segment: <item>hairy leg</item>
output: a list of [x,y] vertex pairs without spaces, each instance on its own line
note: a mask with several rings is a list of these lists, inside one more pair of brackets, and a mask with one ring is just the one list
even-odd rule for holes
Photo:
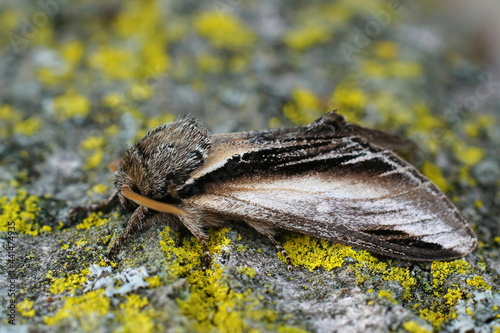
[[208,236],[202,227],[203,225],[200,218],[199,214],[194,213],[183,216],[178,216],[179,219],[186,228],[197,238],[201,241],[203,246],[204,252],[205,262],[203,268],[204,272],[210,266],[211,262],[210,254],[207,242]]
[[140,205],[134,212],[128,222],[127,226],[125,230],[115,242],[109,250],[106,256],[108,262],[117,256],[123,244],[140,231],[152,223],[147,222],[152,220],[147,218],[147,216],[149,213],[148,209]]

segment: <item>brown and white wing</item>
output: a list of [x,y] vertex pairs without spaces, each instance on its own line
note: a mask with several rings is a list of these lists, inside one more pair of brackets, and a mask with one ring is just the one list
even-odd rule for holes
[[[244,141],[250,148],[208,165],[194,180],[190,187],[185,189],[183,203],[191,205],[210,213],[221,214],[231,218],[257,222],[272,229],[285,229],[365,249],[372,252],[393,257],[414,260],[444,260],[464,256],[474,249],[477,241],[474,234],[462,216],[440,190],[412,166],[399,158],[392,151],[370,145],[364,138],[356,136],[342,137],[328,137],[316,134],[312,136],[295,139],[272,138],[256,143]],[[219,177],[220,172],[226,176]]]

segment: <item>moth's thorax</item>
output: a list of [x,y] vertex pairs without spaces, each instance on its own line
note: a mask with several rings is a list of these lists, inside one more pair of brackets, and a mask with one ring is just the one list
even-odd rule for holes
[[210,132],[194,119],[183,118],[175,122],[163,125],[151,131],[143,138],[125,152],[119,169],[115,174],[115,185],[119,191],[125,184],[138,193],[151,199],[164,201],[176,197],[176,193],[186,182],[190,177],[190,173],[205,162],[210,148]]

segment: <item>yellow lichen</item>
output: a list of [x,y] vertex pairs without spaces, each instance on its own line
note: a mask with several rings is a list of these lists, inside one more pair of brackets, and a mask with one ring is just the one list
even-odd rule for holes
[[[322,267],[327,270],[331,270],[337,267],[341,267],[344,262],[344,257],[355,256],[355,251],[349,247],[340,244],[314,238],[307,235],[297,234],[292,234],[288,240],[283,243],[283,246],[289,255],[293,265],[303,266],[312,272],[315,268]],[[282,261],[287,262],[281,254],[278,255]]]
[[104,130],[105,134],[109,136],[113,136],[119,133],[120,131],[119,125],[113,124],[109,126]]
[[460,141],[456,141],[454,144],[454,149],[456,157],[463,163],[468,166],[473,166],[479,163],[483,158],[485,154],[484,149],[477,147],[469,146],[464,143]]
[[229,65],[229,69],[232,73],[236,73],[243,72],[249,65],[250,61],[248,56],[242,55],[236,55],[230,60]]
[[148,84],[135,84],[130,88],[129,95],[134,101],[141,101],[149,99],[153,94],[153,88]]
[[24,16],[20,11],[16,10],[7,7],[5,8],[4,8],[0,14],[0,29],[5,32],[9,31],[13,31],[21,18]]
[[332,95],[334,101],[338,106],[340,110],[348,110],[361,108],[365,107],[367,101],[367,97],[361,89],[351,86],[351,87],[345,84],[340,84],[335,90]]
[[472,268],[471,265],[461,258],[460,260],[451,261],[445,262],[432,262],[431,269],[431,273],[433,277],[433,283],[434,287],[440,287],[443,283],[447,281],[448,277],[453,274],[465,274],[471,271]]
[[256,275],[256,273],[254,269],[250,267],[246,266],[241,266],[237,267],[237,272],[241,274],[244,274],[252,278],[254,278]]
[[97,227],[109,222],[109,218],[102,218],[102,212],[94,212],[91,214],[80,223],[76,225],[76,228],[80,230],[84,229],[88,229],[93,227]]
[[75,297],[65,297],[65,304],[62,308],[58,310],[54,316],[45,316],[44,319],[45,324],[50,325],[56,324],[64,320],[68,320],[79,323],[82,330],[86,332],[91,332],[95,331],[97,327],[95,327],[96,323],[92,320],[96,315],[103,316],[108,313],[110,306],[109,299],[104,296],[104,289],[92,291],[81,296]]
[[495,119],[491,115],[481,114],[469,119],[464,124],[464,131],[468,137],[472,138],[476,138],[483,134],[487,128],[495,124]]
[[[160,245],[163,252],[168,261],[169,272],[175,277],[180,277],[195,269],[202,267],[202,257],[203,249],[201,241],[195,238],[185,238],[181,247],[177,247],[169,227],[165,227],[167,228],[160,234],[161,238]],[[208,243],[210,253],[217,254],[230,244],[230,240],[224,236],[230,230],[227,228],[223,228],[218,230],[210,232],[210,239]]]
[[466,281],[468,285],[476,287],[478,289],[492,290],[492,286],[487,284],[484,280],[483,276],[479,276],[475,275],[473,279],[467,279]]
[[471,176],[470,171],[470,167],[468,166],[461,166],[459,170],[459,176],[460,180],[465,182],[466,183],[470,186],[476,186],[477,184],[477,180]]
[[101,101],[102,104],[107,107],[113,108],[117,108],[125,103],[125,98],[124,94],[116,93],[117,92],[112,92],[106,95],[105,95]]
[[169,123],[175,120],[176,118],[173,114],[167,113],[160,113],[159,115],[151,117],[147,120],[146,125],[146,129],[150,130],[162,125],[165,124]]
[[34,302],[29,300],[30,299],[26,298],[23,301],[18,304],[17,305],[17,309],[20,314],[25,317],[34,317],[35,313],[35,311],[33,308]]
[[97,168],[101,163],[104,153],[101,149],[99,149],[95,151],[94,152],[91,156],[87,158],[84,168],[85,170],[93,169]]
[[64,43],[61,47],[61,54],[64,59],[69,65],[69,66],[73,68],[79,63],[83,56],[85,49],[83,42],[79,40],[73,40]]
[[[251,323],[266,323],[270,328],[275,327],[275,322],[277,315],[275,311],[267,309],[262,309],[261,299],[253,295],[251,290],[239,292],[230,287],[229,278],[224,269],[213,263],[211,268],[204,272],[200,269],[202,265],[203,253],[201,242],[196,239],[185,239],[182,246],[177,247],[168,226],[161,234],[161,239],[160,243],[166,259],[167,271],[175,277],[185,276],[190,285],[187,297],[177,299],[177,303],[182,314],[191,320],[189,330],[197,332],[217,331],[222,332],[240,332],[250,330]],[[229,246],[230,241],[226,236],[229,229],[223,228],[218,230],[211,230],[208,245],[211,253],[214,257]],[[251,268],[240,267],[238,271],[252,278],[255,273]],[[283,326],[283,330],[289,329]]]
[[144,280],[149,284],[150,289],[151,288],[155,288],[161,285],[161,280],[159,276],[157,275],[153,277],[149,277]]
[[41,227],[40,230],[42,232],[46,232],[48,233],[52,231],[52,227],[45,225]]
[[37,116],[33,116],[21,122],[15,124],[14,127],[14,132],[20,134],[22,134],[26,136],[31,136],[37,132],[41,128],[42,124],[42,119]]
[[221,72],[224,68],[224,62],[220,59],[205,53],[200,55],[196,58],[196,60],[197,64],[200,69],[205,72],[210,73],[217,73]]
[[448,183],[444,176],[443,176],[440,168],[436,165],[431,162],[427,161],[426,160],[422,166],[422,173],[426,176],[437,186],[444,192],[446,192],[452,189],[452,185]]
[[167,71],[170,67],[171,60],[167,52],[165,51],[166,47],[166,42],[164,41],[162,36],[153,35],[152,37],[146,40],[144,46],[143,44],[142,53],[144,70],[141,74],[148,78],[155,78],[160,76]]
[[378,60],[365,59],[363,62],[363,66],[362,71],[368,75],[375,77],[388,78],[392,77],[399,78],[413,78],[421,75],[422,69],[421,64],[415,62],[399,60],[392,60],[387,62]]
[[88,243],[89,242],[83,239],[82,239],[78,241],[74,244],[78,247],[80,247]]
[[104,146],[105,141],[104,137],[93,135],[95,136],[91,136],[87,137],[84,141],[82,141],[80,145],[83,150],[94,150],[100,148]]
[[438,330],[441,325],[444,321],[448,320],[449,316],[439,311],[436,312],[428,309],[423,309],[419,311],[419,316],[424,319],[430,321],[433,326],[435,330]]
[[84,96],[70,89],[65,94],[58,96],[54,98],[54,110],[57,118],[61,119],[65,119],[77,117],[83,117],[87,115],[90,111],[91,106],[89,100]]
[[114,331],[116,333],[155,332],[155,326],[153,319],[156,315],[154,309],[147,307],[149,303],[147,299],[135,294],[133,294],[126,297],[126,302],[121,303],[117,316],[118,321],[123,324],[119,328]]
[[0,196],[0,232],[16,232],[35,236],[39,234],[40,228],[39,224],[36,222],[36,218],[41,208],[37,205],[39,201],[39,197],[32,195],[28,195],[25,190],[18,190],[17,195],[10,199],[6,196]]
[[195,20],[194,25],[197,33],[206,38],[212,46],[233,49],[239,49],[252,45],[255,39],[255,36],[253,32],[245,27],[244,25],[237,17],[230,14],[215,10],[201,13]]
[[99,194],[104,194],[108,192],[110,186],[102,184],[96,184],[98,185],[94,185],[90,190],[91,192]]
[[454,289],[450,288],[447,292],[443,297],[446,301],[446,304],[450,307],[452,307],[457,304],[457,303],[461,298],[462,300],[462,293],[458,286],[454,285]]
[[389,59],[393,59],[397,57],[399,53],[399,46],[396,42],[390,41],[381,41],[374,43],[374,51],[376,55],[380,58]]
[[191,283],[190,294],[187,299],[177,299],[177,303],[182,314],[189,318],[195,319],[193,326],[194,330],[198,332],[205,332],[210,331],[214,328],[221,332],[239,332],[247,330],[250,327],[248,321],[274,323],[277,314],[272,310],[264,309],[260,309],[260,299],[251,296],[251,290],[241,293],[234,291],[229,285],[223,269],[216,268],[205,273],[201,271],[196,271],[188,276],[188,281]]
[[292,96],[293,102],[286,103],[283,109],[283,112],[286,117],[296,124],[302,125],[310,123],[323,113],[321,109],[321,104],[319,99],[314,93],[307,89],[303,88],[295,88],[292,92]]
[[48,278],[50,278],[52,282],[50,288],[49,286],[49,291],[54,294],[59,294],[67,291],[73,294],[75,290],[81,288],[82,285],[87,281],[87,277],[85,276],[89,274],[89,272],[86,268],[78,274],[73,274],[66,277],[59,278],[55,278],[48,274]]
[[91,55],[88,61],[89,66],[92,68],[101,70],[105,76],[111,79],[117,79],[119,80],[131,78],[135,76],[140,64],[137,55],[132,52],[125,49],[119,49],[105,46],[100,48]]
[[275,117],[271,117],[269,121],[269,128],[277,128],[281,126],[281,120],[279,118]]
[[331,39],[332,34],[328,28],[324,25],[315,24],[311,24],[293,29],[287,32],[284,37],[284,41],[287,46],[295,50],[299,51],[303,51],[309,48],[314,45],[318,44],[323,43]]
[[398,301],[394,299],[393,295],[392,293],[385,290],[380,290],[377,295],[378,297],[387,299],[393,303],[396,304],[398,304]]
[[408,321],[403,324],[403,326],[408,332],[413,333],[432,333],[432,332],[421,326],[416,322],[414,321]]
[[[280,333],[306,333],[309,332],[300,328],[286,326],[282,324],[279,324],[277,332]],[[293,318],[293,315],[292,316]]]

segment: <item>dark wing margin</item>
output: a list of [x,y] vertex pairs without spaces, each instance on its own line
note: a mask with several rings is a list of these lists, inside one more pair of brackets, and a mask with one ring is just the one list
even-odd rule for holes
[[274,131],[244,132],[246,138],[225,140],[219,146],[225,155],[201,171],[180,193],[185,204],[194,206],[209,213],[220,214],[231,218],[257,222],[272,229],[284,229],[364,249],[371,252],[393,257],[412,260],[446,260],[464,256],[475,248],[477,239],[463,217],[439,189],[412,166],[399,158],[392,152],[371,144],[361,135],[345,136],[354,131],[338,114],[331,113],[311,124],[300,128]]

